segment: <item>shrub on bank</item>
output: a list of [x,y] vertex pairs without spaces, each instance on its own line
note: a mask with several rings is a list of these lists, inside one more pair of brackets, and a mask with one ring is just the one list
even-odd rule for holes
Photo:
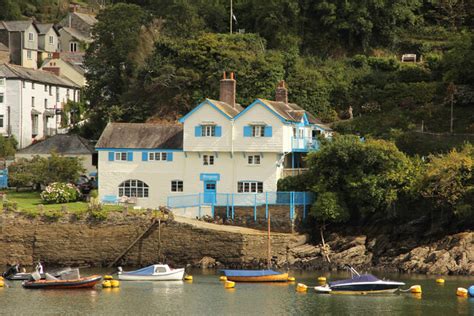
[[65,183],[55,182],[48,185],[44,191],[40,195],[41,199],[46,203],[52,204],[73,202],[78,200],[80,196],[80,192],[75,185],[69,183]]

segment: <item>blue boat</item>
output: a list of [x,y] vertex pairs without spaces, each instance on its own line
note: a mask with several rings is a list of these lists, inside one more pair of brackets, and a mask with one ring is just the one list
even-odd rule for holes
[[315,291],[319,293],[344,294],[366,294],[389,293],[393,293],[397,291],[399,287],[404,285],[406,283],[387,280],[381,280],[370,274],[365,274],[361,275],[352,267],[348,265],[348,269],[351,271],[352,277],[351,279],[340,280],[332,282],[324,286],[316,286]]

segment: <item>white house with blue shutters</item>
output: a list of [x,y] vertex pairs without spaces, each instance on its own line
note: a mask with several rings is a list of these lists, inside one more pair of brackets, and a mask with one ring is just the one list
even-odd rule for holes
[[236,82],[232,75],[230,79],[221,79],[220,100],[206,99],[175,124],[123,123],[108,123],[96,146],[99,153],[99,195],[101,199],[130,198],[139,206],[154,208],[166,204],[169,196],[203,193],[205,203],[212,203],[217,193],[254,193],[276,191],[279,179],[304,167],[302,158],[311,150],[317,150],[319,145],[318,137],[331,137],[332,130],[296,104],[288,103],[287,90],[283,81],[276,87],[276,101],[257,99],[245,108],[235,103]]

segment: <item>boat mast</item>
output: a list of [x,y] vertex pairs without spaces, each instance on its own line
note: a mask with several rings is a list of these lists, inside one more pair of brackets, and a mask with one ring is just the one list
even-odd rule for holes
[[271,267],[271,246],[270,229],[270,211],[268,211],[267,224],[267,235],[268,239],[267,244],[267,266],[269,270]]

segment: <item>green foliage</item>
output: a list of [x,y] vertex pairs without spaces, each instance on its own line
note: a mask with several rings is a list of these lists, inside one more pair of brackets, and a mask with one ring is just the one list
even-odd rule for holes
[[62,212],[59,210],[48,210],[43,213],[44,218],[49,221],[57,221],[64,216],[63,212]]
[[422,178],[420,194],[431,201],[435,208],[451,210],[455,212],[459,208],[463,214],[466,212],[466,207],[471,206],[462,202],[467,196],[474,194],[473,164],[473,159],[474,149],[469,145],[463,148],[461,152],[454,149],[446,155],[433,155],[428,157],[429,161],[427,164],[426,171]]
[[31,186],[36,188],[42,185],[46,186],[54,182],[60,182],[71,183],[77,180],[78,178],[84,171],[81,160],[75,157],[64,157],[52,152],[50,156],[46,158],[45,157],[35,156],[30,160],[22,158],[12,164],[9,168],[9,186],[16,187],[24,187]]
[[336,223],[340,222],[344,222],[348,220],[350,216],[346,206],[343,201],[338,198],[337,193],[331,192],[322,192],[317,198],[316,202],[314,204],[311,208],[311,215],[315,217],[319,221],[324,222],[332,222]]
[[4,158],[9,157],[13,157],[15,154],[17,148],[17,144],[18,144],[16,140],[13,136],[9,137],[0,137],[0,157]]
[[44,191],[40,195],[42,200],[47,203],[54,204],[74,202],[78,200],[80,196],[80,192],[74,184],[67,183],[53,182],[46,187]]
[[278,191],[289,192],[293,191],[296,192],[308,191],[310,189],[308,186],[309,183],[307,179],[307,175],[305,174],[300,174],[302,175],[290,176],[279,179],[277,185],[277,189]]
[[474,67],[474,32],[461,34],[452,44],[452,48],[447,52],[444,58],[445,79],[448,81],[452,81],[455,83],[472,85],[474,88],[474,74],[472,70]]
[[[368,140],[364,142],[353,136],[337,136],[333,140],[323,145],[320,151],[310,154],[307,161],[309,168],[309,177],[314,180],[313,190],[317,193],[317,202],[313,208],[314,214],[332,221],[346,221],[349,217],[345,210],[349,210],[350,217],[357,219],[367,217],[375,213],[383,214],[395,203],[400,195],[409,193],[417,176],[417,169],[412,161],[397,149],[393,143],[380,140]],[[319,202],[320,196],[325,200]]]

